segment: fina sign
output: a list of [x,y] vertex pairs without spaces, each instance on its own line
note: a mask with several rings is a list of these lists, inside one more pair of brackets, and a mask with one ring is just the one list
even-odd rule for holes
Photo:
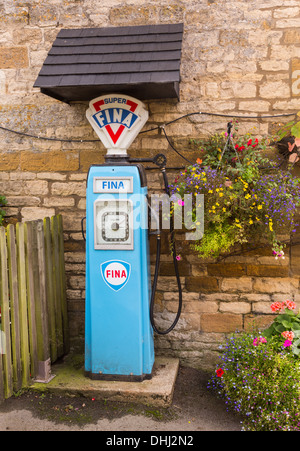
[[116,260],[111,260],[101,264],[101,273],[104,280],[107,285],[114,291],[118,291],[124,287],[128,281],[130,276],[131,269],[131,265],[127,262]]
[[90,102],[89,107],[86,113],[87,118],[103,144],[108,150],[108,154],[127,155],[126,151],[132,143],[147,121],[148,119],[148,112],[145,105],[140,101],[131,97],[119,94],[111,94],[96,98]]

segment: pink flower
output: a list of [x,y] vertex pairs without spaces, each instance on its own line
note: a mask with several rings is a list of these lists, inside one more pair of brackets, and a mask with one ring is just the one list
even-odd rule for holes
[[271,310],[274,312],[279,312],[285,309],[286,308],[290,310],[294,310],[296,307],[296,306],[295,302],[287,300],[286,301],[280,302],[275,302],[271,304]]
[[180,199],[178,201],[178,205],[183,206],[184,206],[184,201]]
[[181,256],[179,255],[177,255],[176,258],[177,261],[180,261],[181,260]]
[[292,341],[288,340],[286,340],[283,345],[285,348],[292,346]]
[[287,300],[282,303],[285,304],[286,308],[289,308],[287,309],[292,310],[296,309],[296,305],[295,302]]
[[273,312],[277,312],[277,311],[279,312],[284,308],[283,303],[279,302],[275,302],[271,304],[271,309]]
[[291,331],[283,331],[281,335],[286,339],[290,341],[291,342],[293,341],[294,337],[294,333]]
[[264,337],[256,337],[253,341],[253,346],[257,346],[262,343],[267,343],[267,339]]

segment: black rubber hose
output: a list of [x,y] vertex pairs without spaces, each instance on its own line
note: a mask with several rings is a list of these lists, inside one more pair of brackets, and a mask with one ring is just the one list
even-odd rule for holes
[[[150,319],[153,329],[157,334],[161,335],[165,335],[171,332],[175,327],[179,320],[181,314],[182,306],[182,290],[179,272],[178,266],[178,262],[176,258],[176,254],[174,234],[174,223],[173,218],[171,215],[170,226],[170,236],[172,252],[174,266],[176,279],[178,287],[179,296],[179,300],[178,309],[175,319],[171,325],[167,330],[163,331],[159,330],[155,325],[154,318],[154,303],[156,290],[159,271],[160,262],[161,244],[160,235],[157,235],[157,246],[156,261],[154,278],[152,286],[151,300],[150,303]],[[168,195],[170,194],[167,176],[165,169],[163,168],[162,170],[165,188],[165,190]]]

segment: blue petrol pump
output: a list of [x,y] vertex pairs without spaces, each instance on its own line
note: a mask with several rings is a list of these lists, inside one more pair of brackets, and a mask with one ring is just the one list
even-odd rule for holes
[[[151,377],[154,361],[153,327],[157,332],[153,319],[153,304],[159,264],[159,257],[157,257],[155,280],[151,289],[149,254],[147,183],[144,166],[135,160],[131,160],[127,154],[127,149],[148,120],[148,113],[143,103],[131,97],[117,94],[99,97],[91,101],[87,113],[87,118],[107,149],[106,164],[92,166],[89,171],[87,182],[86,233],[86,317],[85,350],[85,374],[93,379],[141,381]],[[160,249],[160,238],[158,233],[158,249]]]

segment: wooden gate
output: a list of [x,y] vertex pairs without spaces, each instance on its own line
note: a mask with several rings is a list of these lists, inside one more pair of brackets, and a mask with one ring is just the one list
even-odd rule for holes
[[0,305],[1,309],[0,332],[0,402],[9,397],[16,391],[29,386],[33,380],[42,378],[44,368],[54,362],[69,351],[69,337],[66,300],[63,230],[62,216],[58,215],[43,220],[31,221],[10,225],[6,228],[0,226]]

